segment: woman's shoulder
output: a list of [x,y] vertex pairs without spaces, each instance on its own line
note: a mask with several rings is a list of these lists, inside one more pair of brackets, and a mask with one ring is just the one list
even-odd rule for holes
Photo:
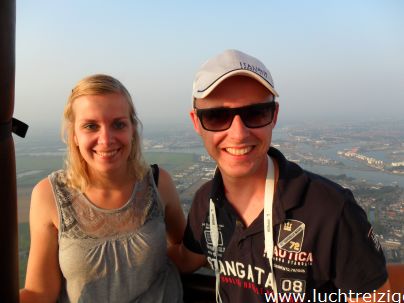
[[160,167],[159,166],[158,177],[158,184],[156,184],[157,187],[160,193],[164,195],[168,190],[168,192],[172,191],[173,185],[175,188],[173,180],[169,172],[167,172],[164,168]]
[[66,185],[66,175],[64,170],[58,170],[53,172],[46,177],[39,181],[34,187],[32,192],[31,203],[39,203],[43,206],[48,205],[53,208],[55,205],[55,192],[59,190],[56,188],[65,187]]
[[39,195],[39,196],[48,195],[53,193],[52,188],[51,182],[49,177],[45,177],[36,184],[33,189],[32,194],[36,196]]
[[34,213],[39,216],[44,220],[51,220],[56,226],[57,222],[57,211],[52,186],[49,178],[44,178],[37,183],[33,189],[31,199],[31,217]]
[[48,178],[51,182],[51,184],[56,182],[58,183],[65,184],[67,180],[67,174],[65,170],[61,169],[59,170],[54,171],[48,175],[47,180]]
[[163,204],[164,208],[168,205],[175,203],[176,199],[178,199],[178,195],[172,178],[169,172],[167,172],[164,168],[160,167],[159,166],[158,184],[156,185],[160,198],[160,199]]
[[172,182],[172,178],[171,176],[164,168],[160,167],[158,169],[159,174],[159,178],[158,179],[160,184],[160,181],[164,184],[171,182]]

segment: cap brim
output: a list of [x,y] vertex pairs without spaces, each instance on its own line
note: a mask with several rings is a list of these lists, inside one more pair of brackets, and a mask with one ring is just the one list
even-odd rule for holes
[[249,77],[254,79],[260,83],[270,91],[273,95],[277,97],[279,96],[275,89],[272,87],[270,83],[260,76],[255,73],[248,70],[242,69],[238,70],[235,70],[225,74],[218,78],[208,87],[205,90],[201,91],[195,91],[193,97],[197,99],[201,99],[206,97],[207,96],[221,83],[226,79],[231,78],[229,77],[240,75]]

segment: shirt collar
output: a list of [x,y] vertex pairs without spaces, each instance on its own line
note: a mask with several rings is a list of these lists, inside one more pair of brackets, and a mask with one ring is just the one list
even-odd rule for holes
[[293,162],[288,161],[280,151],[272,147],[271,147],[268,154],[277,161],[279,169],[279,174],[275,197],[274,198],[274,210],[275,214],[274,219],[274,224],[282,223],[286,218],[286,213],[287,211],[300,205],[304,192],[306,189],[308,179],[303,169]]
[[211,192],[210,196],[214,203],[217,207],[223,207],[224,203],[226,199],[224,192],[224,186],[223,181],[220,170],[217,166],[216,168],[213,179]]

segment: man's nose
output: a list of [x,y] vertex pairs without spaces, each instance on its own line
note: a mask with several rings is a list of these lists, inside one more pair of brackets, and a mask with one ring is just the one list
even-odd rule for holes
[[240,116],[239,115],[235,115],[233,119],[232,123],[229,129],[229,134],[234,138],[241,138],[245,137],[249,135],[249,128],[245,126],[245,125]]

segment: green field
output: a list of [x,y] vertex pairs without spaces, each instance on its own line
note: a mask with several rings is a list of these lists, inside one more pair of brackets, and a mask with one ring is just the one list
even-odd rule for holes
[[[18,187],[26,189],[31,188],[40,180],[45,177],[53,171],[57,170],[63,167],[63,156],[47,155],[35,156],[25,155],[17,156],[16,162],[17,166],[17,174],[26,173],[36,171],[37,173],[30,175],[26,175],[18,179]],[[147,152],[145,155],[145,159],[149,164],[156,163],[171,173],[181,170],[193,164],[196,160],[196,156],[192,154],[186,153],[156,152]],[[20,288],[24,285],[30,240],[28,223],[19,223],[19,266]]]
[[[36,174],[24,176],[18,179],[18,186],[33,186],[41,179],[53,171],[57,170],[62,168],[64,159],[63,156],[48,155],[33,156],[29,155],[23,155],[21,156],[17,156],[16,162],[17,174],[33,171],[41,171]],[[156,163],[163,167],[170,172],[177,170],[181,170],[191,165],[195,160],[195,154],[183,153],[159,152],[145,152],[145,159],[149,164]]]
[[[28,173],[28,174],[24,176],[17,179],[18,187],[32,187],[40,180],[45,177],[53,171],[57,170],[63,167],[63,156],[55,156],[53,155],[49,156],[45,155],[37,156],[24,155],[22,156],[17,156],[16,161],[16,165],[17,175]],[[28,175],[33,171],[37,171],[37,174]]]
[[145,157],[146,161],[151,164],[156,163],[163,167],[171,173],[177,170],[182,170],[191,165],[196,161],[196,157],[194,154],[184,153],[159,152],[158,152],[146,152]]

